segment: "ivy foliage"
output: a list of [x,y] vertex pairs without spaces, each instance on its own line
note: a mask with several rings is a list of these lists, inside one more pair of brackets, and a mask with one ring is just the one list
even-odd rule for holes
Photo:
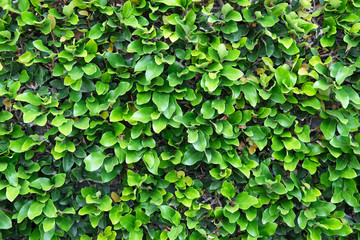
[[147,239],[175,240],[226,239],[360,239],[360,137],[359,132],[360,4],[359,0],[149,0],[0,0],[0,239],[78,239],[82,240]]

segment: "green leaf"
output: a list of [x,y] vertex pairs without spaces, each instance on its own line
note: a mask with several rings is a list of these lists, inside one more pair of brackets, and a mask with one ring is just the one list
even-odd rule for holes
[[329,216],[331,212],[335,210],[336,208],[337,207],[333,204],[328,202],[322,201],[316,201],[311,204],[311,208],[315,209],[315,211],[316,215],[321,216]]
[[140,40],[137,40],[132,42],[128,45],[127,50],[127,52],[132,53],[137,53],[141,55],[143,54],[143,45]]
[[46,203],[44,208],[43,209],[43,213],[44,213],[46,217],[50,218],[54,218],[58,216],[57,214],[57,210],[52,200],[50,198]]
[[68,231],[69,231],[72,225],[72,220],[70,216],[60,216],[56,218],[56,225],[61,229],[67,232]]
[[194,149],[200,152],[206,151],[205,150],[207,146],[207,141],[205,135],[201,130],[200,132],[199,130],[197,139],[193,144]]
[[3,210],[0,210],[0,229],[10,229],[12,227],[12,223],[10,218],[7,216]]
[[184,194],[187,198],[193,200],[191,199],[196,199],[200,197],[200,195],[198,191],[192,187],[188,187],[185,191]]
[[289,138],[285,138],[281,141],[284,143],[286,149],[289,150],[300,149],[301,147],[300,141],[298,139],[291,137]]
[[321,105],[320,101],[316,98],[310,98],[302,101],[300,101],[300,104],[304,107],[311,107],[316,109],[319,110],[321,109]]
[[52,178],[52,182],[54,183],[54,187],[57,188],[62,186],[65,182],[66,174],[62,173],[58,173],[60,174],[55,174]]
[[150,122],[152,120],[151,115],[152,113],[156,112],[154,107],[146,107],[142,108],[137,111],[131,116],[131,120],[136,121],[138,121],[144,123]]
[[143,230],[140,229],[140,231],[130,231],[129,238],[129,240],[132,240],[143,239]]
[[277,40],[280,42],[278,43],[281,43],[285,48],[289,49],[294,42],[294,41],[295,40],[290,37],[286,37],[282,39]]
[[161,216],[165,219],[174,224],[177,226],[180,224],[181,217],[180,213],[176,211],[169,206],[165,205],[162,205],[157,208],[159,208],[161,212]]
[[[21,71],[20,74],[19,82],[22,83],[28,82],[30,78],[27,71],[25,69]],[[19,86],[20,88],[20,83]],[[16,84],[15,82],[14,84]]]
[[248,224],[248,225],[246,229],[249,234],[254,237],[258,237],[259,234],[258,229],[258,224],[256,220],[252,221]]
[[93,54],[97,53],[98,49],[98,46],[94,39],[91,39],[86,43],[85,48],[86,49],[88,53],[92,54],[93,52]]
[[1,111],[0,114],[0,122],[4,122],[12,118],[13,116],[13,114],[7,111]]
[[15,100],[17,101],[21,101],[26,102],[30,104],[35,106],[39,106],[43,103],[41,99],[37,96],[30,92],[25,92],[27,93],[23,93],[17,96],[16,96]]
[[111,66],[115,68],[122,67],[126,67],[126,62],[124,58],[119,54],[117,53],[107,52],[104,54],[104,58],[106,58],[109,62]]
[[31,220],[38,216],[40,216],[45,205],[44,203],[35,202],[31,204],[29,209],[28,212],[28,218]]
[[24,12],[28,10],[30,6],[29,0],[19,0],[18,3],[19,10],[22,12]]
[[357,176],[357,175],[354,169],[348,167],[346,168],[342,171],[341,176],[342,178],[351,179],[356,178]]
[[128,150],[126,153],[126,163],[130,164],[131,163],[135,163],[139,161],[142,156],[144,151],[132,151]]
[[137,174],[130,170],[128,170],[127,173],[127,181],[130,187],[131,186],[136,186],[140,187],[143,182],[147,179],[147,175],[142,176],[139,174]]
[[301,229],[305,229],[308,220],[304,213],[304,210],[301,210],[297,220],[298,224]]
[[127,1],[123,6],[122,8],[122,12],[124,17],[127,18],[131,15],[132,9],[133,9],[131,5],[131,1]]
[[249,6],[251,4],[249,0],[236,0],[236,3],[241,6],[246,7],[244,6]]
[[[18,215],[17,219],[17,223],[21,223],[26,217],[27,219],[28,213],[28,211],[30,206],[34,201],[32,200],[27,201],[22,207],[21,207],[19,212]],[[1,220],[0,222],[2,222]]]
[[49,53],[49,55],[52,51],[47,47],[43,44],[42,40],[38,39],[40,40],[37,40],[33,41],[33,44],[38,50]]
[[115,122],[123,120],[123,119],[122,115],[123,111],[121,107],[116,107],[118,108],[114,108],[111,113],[110,116],[110,122]]
[[154,151],[148,151],[143,155],[143,159],[145,163],[147,168],[149,171],[150,172],[155,175],[158,175],[158,168],[160,164],[160,161],[158,157],[156,152]]
[[344,82],[346,78],[352,75],[355,69],[355,66],[349,67],[344,66],[341,62],[337,62],[333,64],[332,64],[329,69],[330,69],[330,75],[335,78],[336,82],[340,85]]
[[240,79],[244,74],[241,70],[234,68],[230,66],[227,65],[222,69],[220,74],[228,78],[229,79],[234,81]]
[[156,91],[154,93],[153,91],[152,99],[155,104],[158,108],[158,110],[162,112],[166,110],[168,108],[169,104],[170,94],[164,93],[160,93]]
[[211,119],[215,113],[215,109],[211,106],[211,102],[210,101],[206,101],[202,106],[201,110],[200,110],[203,115],[204,118],[207,119]]
[[[265,28],[269,27],[273,27],[278,20],[277,18],[271,15],[265,14],[267,15],[263,15],[262,18],[258,18],[257,21],[258,22]],[[279,41],[280,43],[280,40]]]
[[88,110],[88,107],[87,109],[86,104],[84,100],[82,100],[80,101],[75,103],[74,106],[73,110],[73,114],[76,118],[76,116],[81,116],[85,114]]
[[335,41],[335,35],[331,35],[329,38],[327,35],[323,35],[325,36],[322,36],[320,40],[321,46],[325,48],[330,47],[332,47],[334,45]]
[[85,168],[87,171],[95,171],[99,169],[103,164],[105,157],[104,153],[100,152],[93,152],[84,159],[85,165],[86,165]]
[[343,225],[340,221],[340,220],[334,218],[331,218],[327,219],[323,219],[320,223],[328,227],[328,229],[333,230],[337,230],[341,229]]
[[277,226],[279,226],[275,223],[270,222],[268,223],[264,224],[266,225],[259,226],[259,234],[265,236],[273,236],[275,234]]
[[236,192],[235,188],[234,188],[233,184],[230,183],[225,180],[222,185],[221,192],[222,195],[226,197],[230,200],[231,199],[235,196]]
[[58,57],[68,61],[70,62],[70,61],[74,60],[74,56],[71,52],[65,51],[63,51],[59,53],[58,56]]
[[105,27],[100,23],[98,23],[94,25],[90,30],[89,34],[89,38],[93,39],[97,39],[101,37],[103,34],[105,30]]
[[221,31],[226,34],[230,34],[234,33],[238,31],[238,27],[235,21],[230,21],[228,22],[221,27]]
[[8,186],[6,189],[6,198],[11,202],[13,202],[17,196],[18,196],[20,192],[20,188],[18,187]]
[[84,130],[89,128],[89,126],[90,118],[88,117],[83,117],[81,118],[77,121],[74,122],[74,125],[76,128]]
[[277,40],[280,42],[279,46],[286,54],[290,55],[294,55],[298,53],[300,51],[296,45],[296,44],[295,40],[290,37],[286,37],[282,39]]
[[161,65],[156,64],[156,63],[153,57],[149,55],[147,55],[138,61],[135,66],[134,69],[135,72],[141,71],[145,71],[145,77],[147,81],[151,81],[153,78],[157,77],[162,73],[164,68],[164,64],[159,64]]
[[249,209],[250,207],[255,205],[258,204],[258,199],[255,197],[250,195],[246,192],[241,192],[241,193],[237,195],[237,200],[236,204],[238,205],[240,209],[245,210]]
[[72,79],[77,80],[81,78],[82,78],[82,77],[84,73],[84,71],[77,66],[76,66],[74,67],[73,67],[71,71],[68,72],[69,75]]
[[136,216],[134,216],[130,214],[126,214],[126,215],[121,217],[120,219],[120,223],[122,227],[123,227],[129,232],[133,231],[133,230],[135,226],[135,221],[137,221],[135,217]]
[[321,230],[318,228],[308,228],[309,232],[310,232],[310,236],[309,239],[316,240],[321,240]]
[[338,89],[334,88],[335,95],[335,99],[341,102],[342,105],[345,109],[349,105],[350,99],[348,92],[345,89],[345,88]]
[[98,71],[100,71],[99,67],[95,64],[93,63],[90,63],[86,64],[86,65],[82,67],[82,70],[88,75],[92,75]]
[[284,86],[289,89],[293,88],[296,82],[296,79],[294,79],[290,76],[290,72],[281,66],[277,68],[275,72],[275,77],[277,81],[280,86]]
[[257,103],[259,100],[258,94],[255,87],[251,84],[250,83],[246,83],[246,84],[241,86],[241,90],[244,94],[245,95],[245,99],[249,102],[252,107],[254,107],[258,104]]
[[72,129],[74,121],[71,119],[69,120],[68,120],[60,126],[59,127],[59,131],[63,134],[67,136],[72,132]]
[[310,159],[306,158],[304,161],[302,166],[303,168],[308,170],[311,175],[315,174],[316,171],[318,166],[321,165],[317,162],[311,161]]
[[173,226],[170,231],[169,233],[168,231],[168,236],[170,240],[173,240],[177,239],[177,238],[179,235],[180,234],[183,232],[183,227],[184,226],[180,225],[176,227]]
[[185,165],[189,166],[193,165],[199,161],[203,160],[204,156],[204,154],[203,152],[199,152],[194,149],[189,149],[191,150],[186,151],[183,158],[182,163]]
[[[11,186],[17,187],[18,185],[18,175],[14,165],[14,164],[9,163],[7,167],[2,173],[3,173]],[[12,142],[14,143],[18,141],[20,141],[20,150],[23,144],[24,140],[25,139],[19,139],[19,140]],[[10,149],[12,150],[12,145],[10,145]],[[17,152],[23,152],[21,151],[14,151]]]
[[25,64],[30,62],[31,61],[36,57],[29,52],[27,52],[25,53],[20,56],[19,56],[17,61],[20,63],[21,63]]
[[110,147],[116,144],[118,141],[117,137],[115,136],[113,132],[109,131],[105,133],[104,133],[101,138],[100,143],[102,145],[106,147]]
[[50,218],[46,218],[43,222],[42,225],[43,223],[43,228],[45,232],[47,232],[54,228],[55,224],[55,219]]
[[340,229],[336,230],[329,229],[327,230],[324,229],[323,231],[326,235],[333,236],[335,235],[344,237],[349,236],[352,232],[353,234],[353,232],[352,228],[344,224]]
[[160,118],[153,120],[153,129],[155,133],[159,133],[166,128],[168,121],[164,116],[160,116]]
[[246,128],[245,134],[255,141],[262,140],[266,137],[266,135],[261,129],[259,126],[260,125],[253,125],[255,126],[250,126]]
[[234,233],[236,229],[236,223],[231,223],[226,219],[224,219],[223,222],[223,226],[224,230],[230,234],[234,234]]
[[275,193],[280,195],[285,194],[286,194],[287,191],[285,187],[280,183],[276,183],[272,184],[270,188],[271,192],[275,192]]
[[219,55],[219,56],[222,60],[226,55],[227,57],[228,52],[225,45],[224,44],[220,44],[217,51]]
[[332,7],[336,9],[338,9],[341,5],[342,1],[340,0],[330,0],[329,2]]
[[40,20],[34,15],[35,14],[29,11],[26,11],[21,14],[22,21],[23,20],[26,24],[30,25],[34,25],[34,22],[38,22]]
[[237,11],[231,11],[227,14],[226,19],[226,21],[234,21],[238,22],[242,20],[242,18],[241,14]]

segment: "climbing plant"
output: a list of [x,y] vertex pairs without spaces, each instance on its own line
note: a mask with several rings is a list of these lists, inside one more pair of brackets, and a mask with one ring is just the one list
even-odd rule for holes
[[233,239],[251,240],[256,239],[360,239],[360,136],[359,132],[360,80],[360,0],[88,0],[0,0],[0,239],[77,239],[81,240],[150,239],[170,240]]

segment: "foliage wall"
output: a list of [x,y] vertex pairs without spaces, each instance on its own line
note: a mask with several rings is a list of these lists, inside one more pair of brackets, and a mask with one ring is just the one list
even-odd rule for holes
[[359,82],[360,0],[354,0],[203,0],[89,0],[1,0],[0,8],[0,239],[131,239],[191,240],[210,239],[360,239],[360,187]]

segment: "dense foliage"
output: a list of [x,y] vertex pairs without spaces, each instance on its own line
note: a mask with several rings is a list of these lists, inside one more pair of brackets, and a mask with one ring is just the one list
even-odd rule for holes
[[359,94],[360,53],[358,45],[360,38],[360,0],[209,0],[88,0],[0,0],[0,239],[110,239],[154,239],[169,240],[234,239],[360,239],[360,173]]

